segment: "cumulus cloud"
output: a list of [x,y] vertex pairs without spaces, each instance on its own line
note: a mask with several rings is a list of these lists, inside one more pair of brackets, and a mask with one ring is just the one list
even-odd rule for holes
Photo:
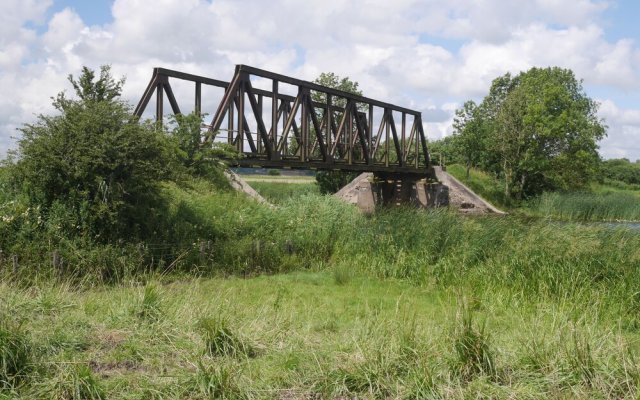
[[[13,142],[16,126],[33,120],[35,113],[51,112],[49,97],[68,87],[66,75],[79,72],[82,65],[96,68],[103,64],[111,64],[115,75],[127,75],[124,96],[135,104],[149,80],[153,66],[161,66],[221,79],[231,79],[234,64],[243,63],[311,80],[321,72],[330,71],[357,80],[366,95],[424,111],[425,129],[433,139],[451,134],[451,122],[455,107],[469,98],[481,99],[494,78],[507,72],[516,73],[534,66],[556,65],[573,69],[586,85],[600,85],[614,91],[632,91],[639,85],[640,53],[633,40],[608,41],[599,19],[609,2],[592,0],[476,1],[399,0],[392,2],[380,0],[308,0],[303,4],[287,0],[260,1],[206,0],[117,0],[113,3],[111,21],[101,26],[88,26],[76,12],[68,8],[45,19],[51,0],[5,0],[0,9],[0,156]],[[632,110],[613,112],[614,102],[601,109],[610,127],[609,139],[602,144],[603,154],[618,154],[612,149],[633,139],[640,122],[622,122]],[[177,88],[177,96],[189,96],[188,89]],[[44,32],[36,33],[33,24],[44,24]],[[444,46],[448,39],[459,45]]]
[[600,100],[600,114],[609,126],[609,136],[602,141],[601,146],[601,151],[606,158],[628,158],[632,160],[640,159],[640,110],[636,109],[624,109],[619,107],[613,102],[609,100]]

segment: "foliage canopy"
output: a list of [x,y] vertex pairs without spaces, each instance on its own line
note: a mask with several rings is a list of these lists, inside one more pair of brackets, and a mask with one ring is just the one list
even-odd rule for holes
[[[356,177],[357,173],[335,170],[337,171],[319,171],[316,175],[316,180],[319,186],[321,194],[331,194],[336,192]],[[357,95],[362,96],[362,91],[358,89],[359,84],[351,80],[347,77],[341,77],[331,72],[327,73],[323,71],[314,81],[314,83],[343,91]],[[313,100],[319,102],[326,102],[325,94],[314,92],[312,95]],[[336,98],[334,102],[335,105],[343,107],[346,105],[345,99]]]
[[457,112],[454,127],[455,135],[452,146],[456,154],[468,167],[477,166],[503,177],[505,197],[518,199],[539,194],[547,190],[573,190],[585,187],[595,176],[600,161],[597,144],[606,134],[606,125],[597,117],[598,104],[587,96],[583,89],[581,81],[577,80],[571,70],[555,67],[545,68],[533,68],[514,77],[509,73],[494,80],[488,94],[479,105],[469,101]]

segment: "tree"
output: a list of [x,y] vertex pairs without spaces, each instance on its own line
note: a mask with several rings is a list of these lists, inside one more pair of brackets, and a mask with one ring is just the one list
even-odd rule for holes
[[185,170],[187,174],[206,178],[215,181],[218,187],[223,187],[228,184],[222,172],[227,168],[227,164],[224,160],[236,159],[241,157],[234,147],[226,143],[205,141],[202,129],[204,116],[196,113],[192,113],[187,115],[179,114],[172,116],[171,127],[168,132],[169,138],[175,143],[178,162]]
[[625,158],[620,159],[611,159],[603,161],[602,163],[600,172],[603,177],[611,180],[623,182],[627,184],[631,184],[640,185],[640,160],[638,160],[634,163]]
[[[336,170],[334,171],[319,171],[316,175],[316,180],[319,186],[321,193],[326,194],[334,193],[355,178],[358,174],[350,172]],[[314,83],[343,91],[357,95],[362,97],[362,93],[358,88],[358,83],[353,81],[346,77],[342,78],[335,74],[331,73],[321,73],[314,81]],[[326,103],[326,94],[312,91],[312,100],[317,102]],[[346,100],[342,98],[336,98],[332,101],[335,106],[342,107],[346,107]]]
[[456,144],[456,150],[464,161],[466,166],[466,177],[469,178],[471,168],[478,165],[485,150],[485,126],[482,122],[483,118],[479,114],[483,111],[471,100],[464,103],[463,107],[456,111],[456,115],[454,119],[453,126],[455,135],[454,140]]
[[18,143],[14,178],[24,189],[32,206],[40,209],[45,216],[57,215],[61,221],[64,234],[77,234],[105,241],[143,233],[147,226],[152,209],[162,207],[157,184],[167,174],[173,163],[173,152],[162,132],[141,124],[133,117],[129,106],[119,99],[124,79],[114,80],[108,66],[102,66],[97,80],[94,71],[84,67],[77,81],[71,74],[68,78],[74,89],[78,99],[69,99],[63,91],[53,99],[53,105],[59,114],[50,116],[40,115],[35,123],[21,127],[22,137]]
[[[605,136],[606,126],[597,116],[598,104],[587,96],[582,87],[582,82],[577,80],[571,70],[554,68],[533,68],[514,77],[509,74],[496,78],[493,82],[489,93],[478,107],[474,108],[467,104],[459,111],[461,132],[477,132],[485,138],[481,156],[485,168],[501,175],[504,181],[505,197],[518,199],[538,194],[546,190],[572,190],[582,188],[592,180],[598,168],[599,159],[597,142]],[[465,141],[458,143],[464,153],[468,150]]]
[[[359,86],[358,82],[353,81],[346,77],[341,77],[332,72],[322,72],[314,81],[314,83],[324,86],[360,96],[362,96],[362,91],[358,88]],[[312,92],[312,98],[314,101],[322,103],[326,102],[326,96],[324,93]],[[346,104],[346,99],[338,98],[332,103],[339,107],[344,107]]]

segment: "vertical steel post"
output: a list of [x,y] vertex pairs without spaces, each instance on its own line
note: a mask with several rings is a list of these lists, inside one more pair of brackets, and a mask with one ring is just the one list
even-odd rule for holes
[[389,167],[389,152],[390,146],[389,148],[390,126],[390,121],[389,114],[390,112],[388,108],[385,108],[384,116],[385,122],[385,166]]
[[373,164],[374,156],[373,152],[374,152],[373,148],[374,148],[372,132],[373,130],[373,105],[369,103],[368,108],[368,123],[367,128],[368,126],[367,134],[369,154],[369,165]]
[[333,116],[331,108],[332,98],[331,94],[326,94],[326,123],[325,121],[326,129],[327,157],[327,161],[332,162],[334,158],[331,150],[332,148],[332,134]]
[[[256,115],[256,120],[258,120],[258,118],[262,119],[263,101],[263,95],[259,94],[258,95],[258,99],[257,103],[258,107],[258,115]],[[263,142],[260,136],[259,132],[256,133],[257,149],[258,153],[261,154],[263,150]],[[254,95],[250,93],[250,97]]]
[[355,104],[353,104],[349,101],[347,101],[347,105],[345,107],[345,113],[348,113],[347,116],[348,117],[347,124],[348,135],[344,135],[347,137],[347,162],[350,166],[353,162],[353,120],[355,112],[351,112],[355,109]]
[[405,152],[406,154],[406,142],[405,144],[406,138],[406,113],[402,111],[401,126],[401,153],[398,157],[398,162],[399,160],[400,165],[404,165],[404,163],[406,159]]
[[163,88],[162,83],[159,83],[156,89],[156,122],[160,122],[160,124],[163,120]]
[[235,106],[234,102],[231,102],[228,107],[228,118],[227,137],[228,143],[229,145],[233,145],[234,139],[234,118],[235,120],[234,114]]
[[[415,136],[416,140],[415,143],[415,167],[418,168],[419,164],[419,147],[420,135],[419,133],[420,131],[417,124],[422,122],[418,120],[418,121],[419,122],[414,124],[416,129]],[[419,117],[415,117],[416,119]]]
[[304,162],[308,160],[308,154],[309,126],[309,111],[307,98],[309,90],[300,86],[299,91],[299,96],[301,103],[300,105],[301,109],[301,142],[299,145],[301,150],[300,155],[300,160]]
[[289,137],[288,136],[284,136],[285,134],[286,122],[288,119],[289,112],[290,106],[288,102],[288,100],[283,100],[283,112],[282,116],[283,128],[283,140],[286,140],[283,144],[283,149],[282,147],[283,154],[288,155],[288,151],[289,147],[287,142],[289,141]]
[[277,135],[278,128],[277,124],[278,120],[277,118],[278,110],[278,81],[274,79],[272,83],[272,117],[271,140],[274,145],[274,150],[278,142]]
[[238,93],[238,114],[237,118],[238,132],[238,139],[237,149],[241,154],[244,150],[244,139],[245,134],[244,132],[245,128],[244,123],[244,111],[245,95],[245,91],[244,76],[242,76],[239,86]]
[[201,114],[202,105],[201,88],[201,82],[195,82],[195,111],[196,115],[200,116]]

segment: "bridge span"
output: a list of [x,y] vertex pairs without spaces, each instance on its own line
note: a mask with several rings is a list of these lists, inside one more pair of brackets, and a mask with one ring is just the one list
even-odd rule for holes
[[[181,114],[182,109],[192,109],[199,114],[203,114],[203,88],[219,90],[217,105],[213,118],[203,129],[203,145],[216,141],[225,141],[236,148],[244,156],[233,162],[238,166],[354,171],[359,172],[372,172],[381,177],[436,178],[431,164],[420,112],[380,101],[244,65],[237,65],[232,80],[228,82],[162,68],[154,68],[152,77],[135,110],[136,116],[141,117],[155,94],[155,120],[161,122],[166,116],[164,104],[165,96],[172,114]],[[193,103],[187,107],[179,103],[171,83],[175,81],[185,81],[193,84]]]

